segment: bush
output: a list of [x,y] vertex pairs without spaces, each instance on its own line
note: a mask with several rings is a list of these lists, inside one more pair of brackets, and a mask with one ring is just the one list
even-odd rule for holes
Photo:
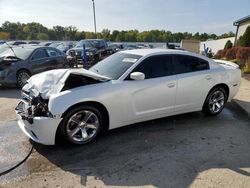
[[234,48],[227,49],[224,57],[228,60],[236,59],[237,50],[238,52],[239,48],[238,47],[234,47]]
[[225,57],[225,55],[227,51],[226,49],[222,49],[224,50],[219,50],[214,57],[216,59],[220,59],[224,57]]
[[233,47],[233,45],[231,41],[229,40],[228,40],[225,45],[224,48],[225,49],[229,49]]
[[247,64],[248,62],[249,60],[250,62],[250,47],[243,47],[239,48],[238,52],[237,50],[236,58],[240,63],[241,64]]

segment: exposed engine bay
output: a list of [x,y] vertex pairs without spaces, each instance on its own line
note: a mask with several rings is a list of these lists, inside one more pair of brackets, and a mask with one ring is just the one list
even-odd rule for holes
[[63,91],[71,89],[82,86],[87,85],[89,85],[99,83],[102,81],[98,80],[88,77],[80,75],[72,74],[71,73],[65,82],[64,86],[61,91]]

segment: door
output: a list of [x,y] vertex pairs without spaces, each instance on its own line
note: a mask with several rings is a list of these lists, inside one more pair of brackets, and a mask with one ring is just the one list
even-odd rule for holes
[[49,70],[50,64],[48,57],[48,55],[44,48],[38,48],[40,49],[36,49],[33,53],[30,60],[30,66],[31,70],[33,73],[34,74]]
[[46,50],[48,55],[48,58],[49,70],[54,69],[63,68],[64,66],[64,60],[61,52],[55,49],[51,48],[47,48]]
[[205,60],[197,57],[185,55],[175,55],[174,58],[175,72],[177,76],[177,87],[176,102],[175,109],[178,113],[199,110],[201,109],[204,101],[210,89],[213,85],[213,81],[211,73],[210,74],[209,63]]
[[126,119],[130,121],[137,120],[145,120],[164,115],[172,113],[174,108],[175,103],[176,87],[176,77],[173,73],[172,57],[167,55],[156,55],[158,56],[153,56],[146,59],[137,66],[132,72],[141,72],[145,74],[145,79],[143,80],[137,81],[129,79],[129,77],[124,81],[123,86],[123,90],[127,94],[122,96],[124,97],[126,108],[127,115]]

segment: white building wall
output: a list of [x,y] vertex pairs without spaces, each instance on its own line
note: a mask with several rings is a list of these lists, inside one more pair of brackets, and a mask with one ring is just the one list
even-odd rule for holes
[[239,25],[238,35],[237,36],[237,41],[241,35],[242,36],[245,32],[248,26],[250,26],[250,20],[249,20],[245,22],[244,22]]
[[211,50],[212,48],[212,53],[216,54],[218,51],[219,50],[224,49],[224,47],[227,41],[229,40],[234,44],[235,37],[228,37],[230,38],[226,38],[217,40],[211,40],[203,42],[200,42],[200,53],[204,51],[204,43],[207,49],[208,46]]

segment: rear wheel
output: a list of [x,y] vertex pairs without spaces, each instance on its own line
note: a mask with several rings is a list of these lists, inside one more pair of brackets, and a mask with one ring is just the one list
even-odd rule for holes
[[215,88],[209,93],[203,106],[203,111],[205,114],[215,116],[213,115],[218,115],[223,109],[227,100],[227,94],[223,88],[219,87],[217,88]]
[[22,88],[27,82],[27,81],[30,77],[30,73],[29,72],[25,70],[22,70],[18,72],[17,75],[17,86],[18,88]]
[[84,105],[85,106],[77,107],[72,110],[67,114],[66,115],[60,125],[60,132],[63,137],[68,141],[75,144],[85,144],[95,139],[103,129],[104,121],[103,116],[99,110],[94,107],[90,106]]

